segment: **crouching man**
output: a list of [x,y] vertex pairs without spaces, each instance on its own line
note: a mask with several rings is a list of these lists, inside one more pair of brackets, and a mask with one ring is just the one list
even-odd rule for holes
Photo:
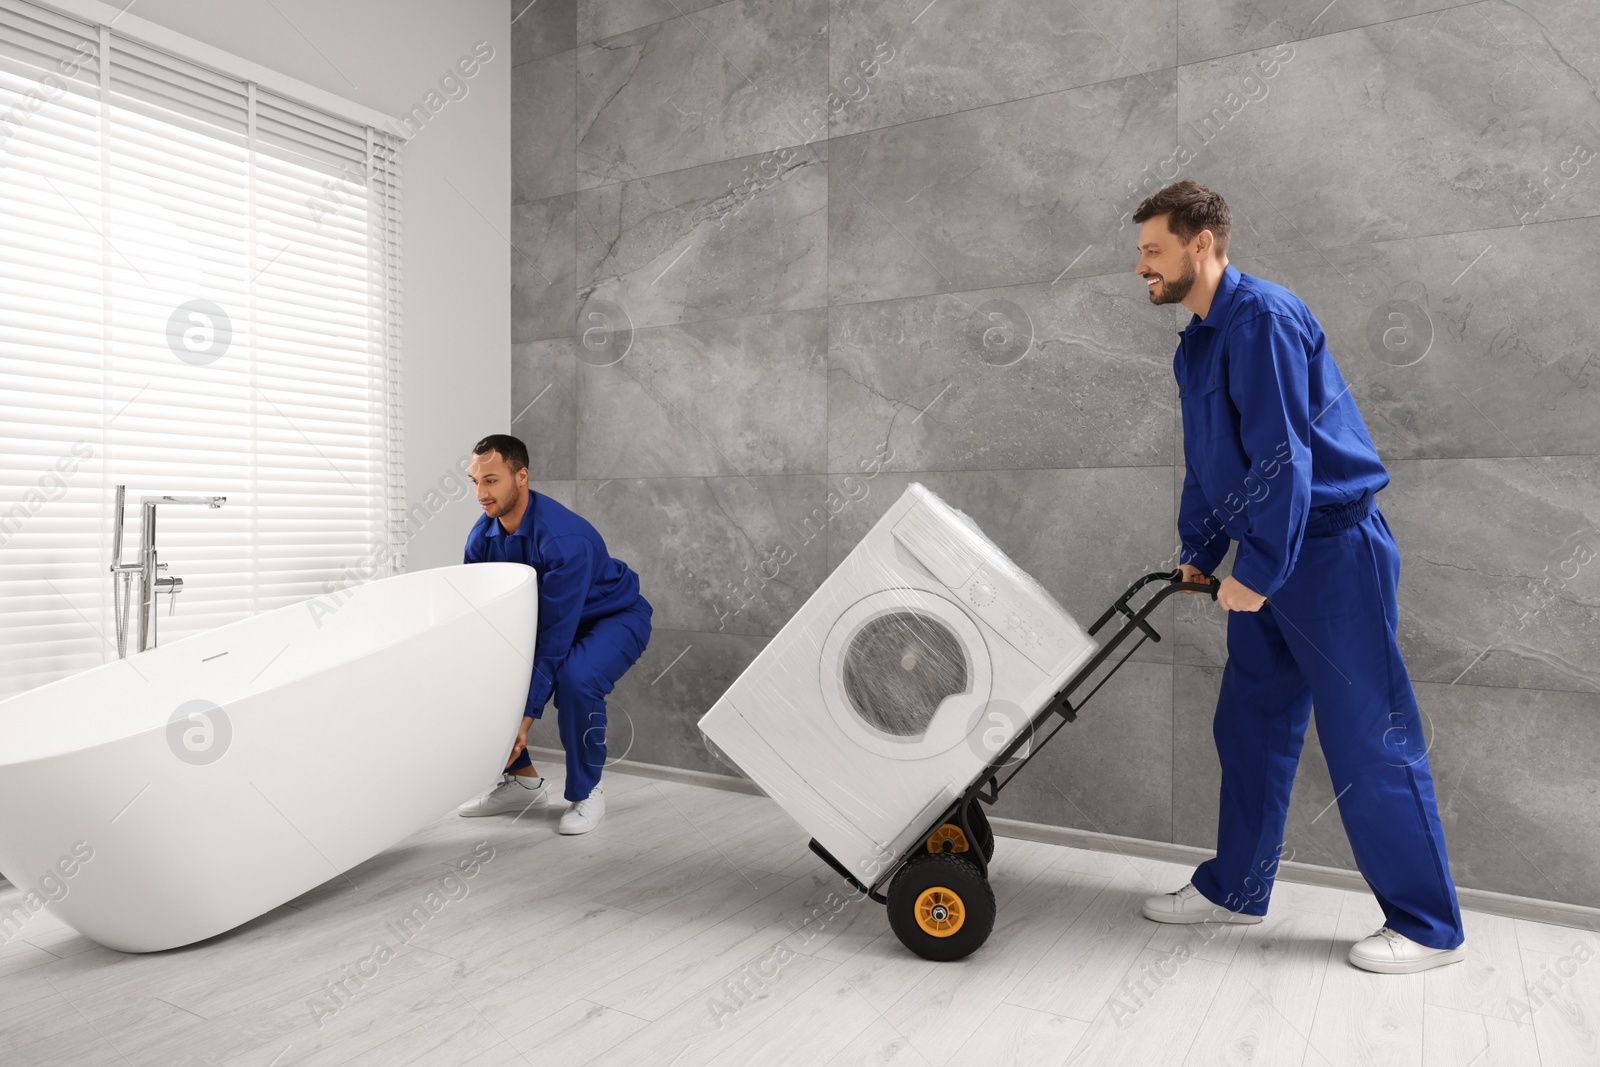
[[468,470],[484,512],[468,535],[464,562],[509,561],[531,565],[538,573],[538,614],[532,677],[521,727],[499,785],[458,809],[463,817],[525,811],[548,800],[544,779],[538,775],[526,751],[528,728],[553,695],[566,766],[564,798],[571,803],[557,826],[561,834],[581,834],[593,829],[605,812],[600,777],[605,761],[606,694],[645,650],[651,631],[652,606],[640,593],[639,576],[624,563],[611,557],[599,533],[588,521],[528,485],[529,454],[522,440],[496,433],[477,443]]

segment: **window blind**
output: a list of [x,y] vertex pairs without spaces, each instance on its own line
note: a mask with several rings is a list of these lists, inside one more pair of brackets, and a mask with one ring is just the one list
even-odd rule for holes
[[161,643],[401,568],[405,543],[400,394],[399,139],[23,0],[0,0],[0,651],[0,699],[117,657],[110,573],[114,486],[128,485],[123,559],[137,558],[142,495],[225,495],[221,509],[163,506],[156,541],[167,572],[185,579],[172,616],[166,595],[159,600]]

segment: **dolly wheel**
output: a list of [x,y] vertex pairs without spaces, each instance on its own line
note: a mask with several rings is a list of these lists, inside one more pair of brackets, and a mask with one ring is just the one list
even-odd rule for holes
[[956,854],[931,852],[914,855],[895,876],[886,895],[889,924],[903,944],[919,956],[933,961],[954,961],[968,956],[986,941],[993,928],[997,908],[992,888],[972,863]]
[[[926,839],[927,852],[938,853],[963,853],[969,851],[970,847],[967,837],[956,823],[943,823]],[[968,818],[986,861],[992,859],[994,851],[994,834],[977,799],[968,804]]]
[[969,851],[969,843],[959,827],[952,823],[944,823],[931,834],[927,841],[927,851],[938,853],[963,853]]

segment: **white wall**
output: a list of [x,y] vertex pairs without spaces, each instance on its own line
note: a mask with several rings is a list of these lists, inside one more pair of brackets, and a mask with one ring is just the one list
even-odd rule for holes
[[[478,41],[487,42],[494,54],[467,83],[466,95],[449,101],[407,142],[403,157],[404,412],[407,497],[419,504],[481,436],[508,430],[510,373],[510,7],[506,0],[234,0],[141,0],[132,14],[396,117],[416,106]],[[460,562],[465,535],[480,513],[468,488],[422,526],[408,544],[407,570]]]

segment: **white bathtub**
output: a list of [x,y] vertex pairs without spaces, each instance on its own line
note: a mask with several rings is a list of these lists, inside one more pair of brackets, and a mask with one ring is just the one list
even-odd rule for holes
[[[403,574],[252,617],[87,671],[0,702],[0,871],[19,888],[36,891],[54,913],[86,936],[117,950],[139,952],[177,947],[229,930],[335,877],[408,836],[491,784],[507,761],[526,701],[538,611],[534,569],[518,563],[478,563]],[[19,913],[0,913],[0,943],[14,935]],[[206,718],[168,725],[179,708],[206,710]]]

